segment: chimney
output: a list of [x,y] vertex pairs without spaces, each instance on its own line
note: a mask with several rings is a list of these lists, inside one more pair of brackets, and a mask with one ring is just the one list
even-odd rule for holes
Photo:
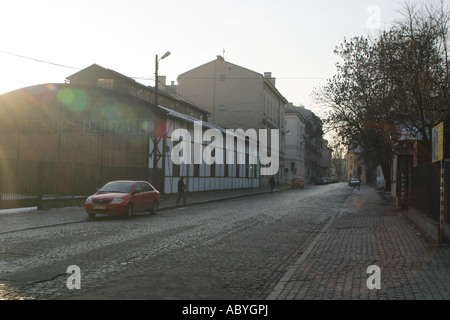
[[165,86],[166,84],[166,76],[158,76],[158,82],[163,85]]
[[269,80],[272,84],[274,87],[275,85],[275,79],[276,78],[272,77],[272,73],[270,72],[264,72],[264,77]]

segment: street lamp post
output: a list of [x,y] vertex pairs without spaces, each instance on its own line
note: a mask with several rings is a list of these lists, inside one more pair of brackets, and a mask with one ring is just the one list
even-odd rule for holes
[[155,56],[155,105],[158,106],[158,85],[159,79],[158,81],[158,76],[159,60],[162,60],[169,56],[171,54],[168,50],[160,59],[158,59],[158,55]]
[[[160,154],[158,151],[159,140],[157,136],[156,135],[156,121],[155,123],[155,130],[153,138],[153,150],[151,154],[153,158],[153,182],[155,183],[157,179],[157,170],[158,162],[160,158]],[[158,73],[159,61],[164,59],[170,55],[171,54],[168,50],[160,59],[158,59],[158,55],[155,56],[155,105],[157,108],[159,104],[158,99]],[[163,143],[163,148],[162,153],[164,154],[165,143]],[[163,169],[164,167],[164,162],[165,160],[163,158]],[[164,171],[163,173],[163,181],[164,179]],[[161,187],[163,187],[164,183],[163,183]]]

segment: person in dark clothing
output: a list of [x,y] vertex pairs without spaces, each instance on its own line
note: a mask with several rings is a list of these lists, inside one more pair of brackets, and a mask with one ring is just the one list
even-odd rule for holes
[[178,198],[176,203],[178,207],[181,199],[183,199],[183,206],[187,205],[186,204],[186,199],[185,190],[186,186],[184,182],[184,177],[180,177],[180,179],[178,183]]
[[271,192],[273,192],[275,185],[275,181],[274,176],[271,176],[270,180],[269,181]]

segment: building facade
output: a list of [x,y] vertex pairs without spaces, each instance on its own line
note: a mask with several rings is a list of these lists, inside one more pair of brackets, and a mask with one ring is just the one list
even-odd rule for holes
[[305,164],[306,158],[305,152],[306,148],[306,143],[305,139],[306,135],[306,126],[307,122],[299,110],[300,107],[296,107],[290,104],[286,109],[285,115],[286,129],[285,144],[286,158],[286,162],[288,165],[288,179],[296,176],[307,177],[307,173]]
[[367,181],[366,180],[366,167],[362,161],[358,156],[359,154],[358,150],[353,149],[349,149],[346,155],[346,159],[347,177],[349,181],[352,178],[358,178],[363,182]]
[[[261,74],[226,61],[219,55],[216,60],[209,62],[179,75],[177,92],[180,100],[184,99],[200,107],[209,113],[209,122],[220,127],[228,129],[269,129],[279,129],[279,143],[280,169],[286,168],[285,157],[285,127],[284,120],[287,101],[280,92],[276,89],[275,80],[270,73]],[[286,177],[283,170],[279,170],[277,176],[278,181],[282,183]]]
[[[98,87],[133,96],[142,100],[155,104],[156,102],[156,92],[155,88],[141,84],[133,79],[116,71],[102,67],[96,64],[94,64],[78,72],[67,77],[65,82],[75,85],[80,85]],[[170,109],[190,116],[203,121],[208,121],[208,112],[201,108],[184,100],[179,100],[172,95],[167,93],[166,87],[164,84],[158,92],[158,104]],[[164,81],[163,75],[160,79]]]
[[305,121],[305,131],[303,139],[304,144],[305,174],[305,180],[309,183],[314,183],[319,178],[324,177],[328,177],[330,173],[331,159],[331,150],[327,147],[327,142],[323,137],[323,125],[321,119],[311,111],[302,106],[298,107],[289,106],[293,107],[295,111],[299,113]]

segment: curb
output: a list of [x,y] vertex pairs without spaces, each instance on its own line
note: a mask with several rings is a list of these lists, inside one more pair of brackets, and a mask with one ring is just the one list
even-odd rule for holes
[[[171,205],[161,207],[157,210],[162,211],[184,207],[200,204],[204,204],[222,201],[230,200],[235,199],[252,196],[259,195],[267,193],[272,193],[269,191],[262,191],[260,192],[248,194],[238,195],[227,197],[214,199],[204,200],[193,201],[183,206]],[[276,189],[278,190],[274,190],[274,193],[284,191],[284,189]]]

